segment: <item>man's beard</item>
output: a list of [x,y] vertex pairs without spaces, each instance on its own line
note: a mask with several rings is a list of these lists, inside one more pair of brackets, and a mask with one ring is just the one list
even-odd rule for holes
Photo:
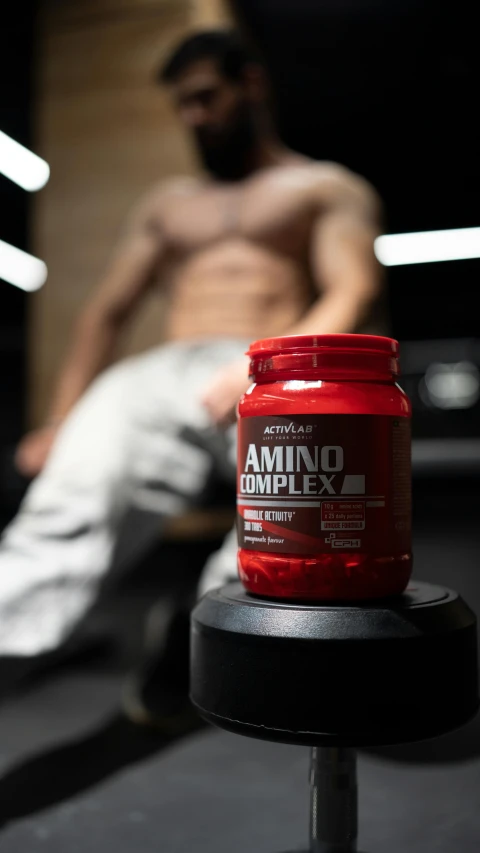
[[249,173],[251,166],[252,152],[254,148],[257,134],[252,117],[245,109],[238,116],[234,124],[215,139],[200,131],[196,133],[195,139],[199,156],[204,167],[210,174],[220,181],[237,181],[242,179]]

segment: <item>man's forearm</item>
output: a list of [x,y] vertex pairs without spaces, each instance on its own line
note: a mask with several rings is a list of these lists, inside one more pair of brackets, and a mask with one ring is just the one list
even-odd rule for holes
[[372,306],[372,300],[368,298],[353,298],[351,294],[339,292],[326,294],[321,300],[317,301],[294,327],[288,330],[288,334],[296,335],[344,333],[355,332],[361,323],[367,318]]
[[119,324],[108,318],[92,318],[87,316],[80,319],[75,332],[73,344],[68,354],[57,384],[52,403],[48,415],[47,421],[54,425],[59,424],[66,416],[74,405],[98,374],[113,361],[115,356],[120,332]]

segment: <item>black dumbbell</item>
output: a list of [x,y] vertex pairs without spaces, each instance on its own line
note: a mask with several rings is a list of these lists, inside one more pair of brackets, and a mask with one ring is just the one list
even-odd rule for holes
[[203,718],[220,727],[246,736],[312,746],[310,850],[319,853],[351,853],[356,850],[357,817],[356,748],[401,743],[437,737],[465,724],[479,708],[476,617],[457,593],[442,587],[416,582],[399,598],[358,604],[309,604],[261,599],[247,593],[239,583],[208,593],[194,608],[191,623],[191,699]]

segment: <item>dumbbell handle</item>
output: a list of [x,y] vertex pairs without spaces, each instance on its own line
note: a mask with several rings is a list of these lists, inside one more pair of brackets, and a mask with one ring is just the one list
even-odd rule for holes
[[310,849],[312,853],[353,853],[357,850],[358,810],[356,750],[348,748],[319,748],[312,748],[311,769],[311,777]]

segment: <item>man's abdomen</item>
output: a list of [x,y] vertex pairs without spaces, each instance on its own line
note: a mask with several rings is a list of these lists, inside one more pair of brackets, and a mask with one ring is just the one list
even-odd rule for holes
[[311,302],[311,292],[305,272],[301,265],[294,259],[246,240],[234,239],[202,250],[177,267],[171,287],[169,317],[167,321],[167,334],[169,339],[186,339],[218,336],[250,339],[279,334],[300,319]]

